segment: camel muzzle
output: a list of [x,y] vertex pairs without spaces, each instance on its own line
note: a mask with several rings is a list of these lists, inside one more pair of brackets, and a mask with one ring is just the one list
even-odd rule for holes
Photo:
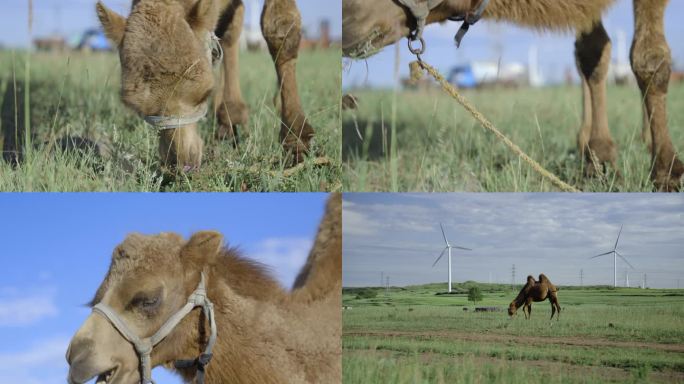
[[217,332],[214,314],[213,303],[207,298],[204,273],[202,273],[200,282],[195,290],[189,297],[187,303],[164,323],[157,332],[148,338],[141,339],[132,331],[121,317],[110,307],[103,303],[99,303],[93,307],[93,312],[104,316],[125,339],[133,345],[139,359],[139,365],[141,373],[141,384],[154,384],[151,375],[151,353],[154,347],[164,339],[194,308],[201,307],[210,324],[210,336],[204,351],[199,357],[193,360],[180,360],[176,362],[176,368],[189,368],[193,366],[197,368],[196,379],[197,384],[203,384],[205,369],[212,357],[212,349],[217,337]]

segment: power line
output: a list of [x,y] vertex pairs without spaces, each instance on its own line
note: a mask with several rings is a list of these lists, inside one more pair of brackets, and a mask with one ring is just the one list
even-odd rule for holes
[[512,267],[512,276],[511,289],[514,290],[515,290],[515,264],[513,264]]

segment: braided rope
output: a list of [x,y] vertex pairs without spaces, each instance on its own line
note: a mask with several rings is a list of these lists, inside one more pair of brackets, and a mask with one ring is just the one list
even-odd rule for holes
[[445,91],[468,111],[482,126],[490,131],[515,153],[532,167],[536,171],[549,180],[560,189],[566,192],[580,192],[580,190],[564,182],[554,174],[547,170],[542,166],[530,157],[518,146],[509,139],[501,132],[481,113],[450,84],[445,79],[435,68],[420,59],[419,61],[410,62],[411,80],[418,80],[423,74],[422,69],[428,72],[441,86]]

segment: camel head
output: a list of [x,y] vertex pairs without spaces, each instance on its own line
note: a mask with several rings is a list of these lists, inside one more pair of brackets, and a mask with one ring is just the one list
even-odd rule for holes
[[[166,321],[186,304],[188,297],[196,288],[203,270],[221,250],[223,237],[215,232],[197,232],[186,242],[177,234],[167,233],[151,236],[136,234],[130,235],[114,250],[108,272],[93,298],[91,305],[102,303],[112,309],[137,337],[146,338],[157,332]],[[134,348],[104,315],[94,311],[84,322],[71,341],[65,357],[70,365],[68,382],[82,384],[97,376],[97,383],[117,384],[122,383],[139,383],[141,375],[139,357]],[[205,328],[205,321],[200,309],[195,308],[158,344],[151,351],[151,367],[181,359],[194,359],[202,341]]]
[[219,16],[214,0],[198,0],[194,2],[140,0],[135,2],[127,19],[109,9],[101,2],[96,3],[96,11],[106,35],[118,49],[121,66],[121,95],[123,103],[142,116],[150,123],[160,128],[159,150],[162,162],[167,165],[187,169],[198,167],[201,162],[203,142],[197,131],[197,120],[206,113],[208,99],[214,86],[212,63],[212,32]]
[[[365,58],[373,55],[386,46],[392,44],[409,35],[415,23],[415,19],[412,13],[397,0],[344,0],[343,5],[343,38],[342,47],[344,56],[354,58]],[[444,0],[430,11],[426,23],[442,22],[451,16],[462,14],[470,10],[473,6],[471,0]],[[418,4],[422,1],[427,4],[427,0],[417,0]]]
[[343,23],[343,52],[344,56],[355,58],[363,58],[371,56],[387,46],[409,34],[410,30],[408,26],[408,16],[403,7],[393,0],[377,0],[373,1],[359,0],[345,0],[342,5]]
[[508,313],[510,317],[514,316],[515,315],[517,311],[517,307],[515,301],[511,302],[508,309]]

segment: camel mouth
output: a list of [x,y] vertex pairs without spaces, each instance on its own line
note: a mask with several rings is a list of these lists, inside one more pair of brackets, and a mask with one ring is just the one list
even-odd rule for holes
[[116,373],[117,373],[117,367],[115,367],[98,375],[95,384],[108,384],[112,383]]
[[384,46],[382,42],[386,36],[379,28],[375,28],[370,31],[368,35],[364,38],[348,44],[343,48],[343,55],[356,60],[365,59],[378,53]]

